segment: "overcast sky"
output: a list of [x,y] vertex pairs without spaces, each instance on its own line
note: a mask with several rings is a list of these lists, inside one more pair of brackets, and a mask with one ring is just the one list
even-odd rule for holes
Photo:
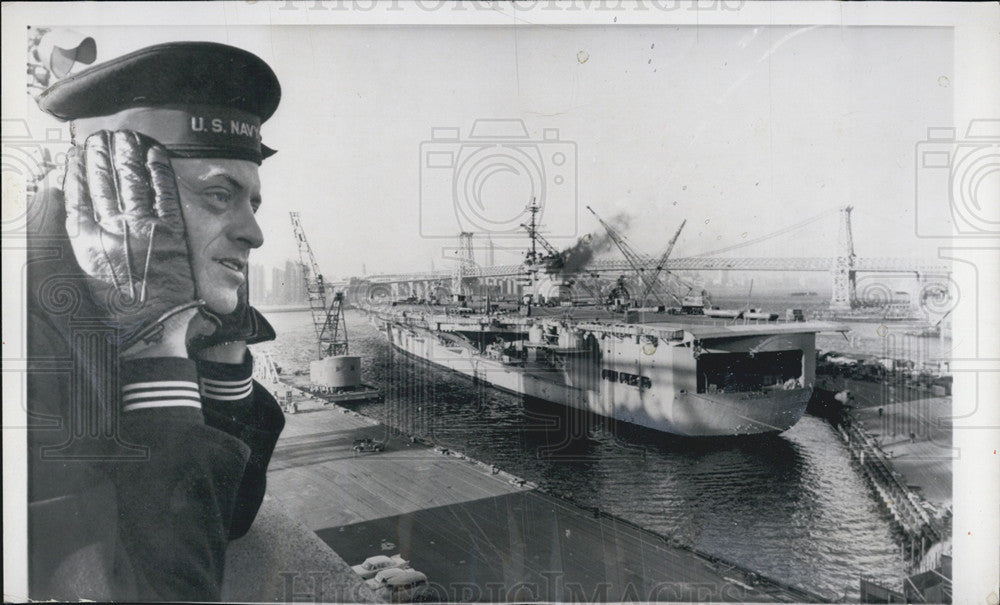
[[[272,65],[283,86],[282,102],[275,116],[263,126],[264,142],[280,151],[262,167],[264,205],[259,214],[267,241],[255,261],[277,266],[296,255],[287,212],[298,210],[325,274],[339,276],[396,271],[449,268],[441,249],[456,246],[459,230],[495,231],[496,262],[518,262],[500,248],[525,244],[504,232],[526,218],[520,212],[533,194],[541,198],[545,230],[560,248],[600,228],[585,208],[588,204],[605,218],[627,213],[631,241],[644,252],[659,253],[683,218],[689,221],[673,255],[695,254],[751,240],[826,212],[825,218],[795,232],[740,251],[748,255],[834,256],[839,206],[853,204],[855,247],[859,256],[934,256],[937,243],[915,238],[915,145],[926,138],[927,127],[952,125],[952,34],[948,28],[631,26],[525,27],[336,27],[332,26],[139,28],[77,28],[97,40],[99,61],[156,42],[189,39],[221,41],[254,51]],[[479,151],[470,135],[475,120],[522,119],[527,138],[501,138],[487,151]],[[947,220],[945,203],[921,207],[936,221]],[[466,198],[478,194],[481,206]]]

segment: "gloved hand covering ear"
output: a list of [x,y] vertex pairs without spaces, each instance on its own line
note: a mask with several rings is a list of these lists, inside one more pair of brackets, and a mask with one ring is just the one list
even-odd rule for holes
[[118,344],[123,350],[141,341],[152,343],[162,339],[165,324],[171,330],[187,329],[187,321],[168,321],[172,318],[182,319],[184,311],[205,305],[197,297],[176,181],[167,151],[153,139],[131,131],[100,131],[88,136],[83,149],[75,148],[70,151],[64,185],[67,231],[76,234],[72,239],[72,247],[79,266],[89,277],[88,284],[96,305],[106,313],[103,321],[116,328]]

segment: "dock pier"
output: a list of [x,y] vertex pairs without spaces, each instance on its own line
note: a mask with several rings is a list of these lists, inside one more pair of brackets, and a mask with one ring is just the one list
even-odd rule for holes
[[[278,399],[289,411],[284,432],[276,447],[268,475],[268,493],[296,520],[312,531],[350,565],[376,554],[399,554],[428,576],[433,600],[472,602],[589,601],[829,602],[829,598],[768,578],[728,561],[678,545],[673,541],[602,512],[582,508],[569,501],[543,492],[531,483],[457,452],[409,436],[288,384],[275,383]],[[373,438],[386,443],[385,451],[357,453],[352,448],[355,439]]]
[[908,381],[899,376],[875,377],[855,377],[833,374],[817,374],[817,390],[810,408],[832,424],[885,512],[892,520],[901,550],[910,567],[898,590],[881,585],[867,578],[860,579],[862,602],[930,602],[923,599],[933,598],[938,602],[950,602],[951,588],[950,555],[952,528],[951,464],[955,454],[952,444],[950,393],[939,387],[929,388]]
[[946,538],[950,533],[945,523],[928,515],[922,498],[900,480],[899,473],[893,470],[891,461],[870,435],[856,425],[845,426],[841,425],[837,427],[840,436],[871,487],[875,490],[883,507],[893,519],[897,530],[901,533],[908,554],[907,559],[917,566],[930,547]]

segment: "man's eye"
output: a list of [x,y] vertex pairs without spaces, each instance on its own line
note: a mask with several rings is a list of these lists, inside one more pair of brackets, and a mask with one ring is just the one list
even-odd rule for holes
[[232,195],[229,191],[222,189],[210,189],[205,192],[205,197],[214,204],[222,206],[227,205],[232,201]]

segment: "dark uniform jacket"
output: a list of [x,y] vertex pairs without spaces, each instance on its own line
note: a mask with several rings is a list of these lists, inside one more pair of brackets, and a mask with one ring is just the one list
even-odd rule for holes
[[228,542],[243,535],[250,527],[263,498],[267,465],[285,419],[273,396],[251,379],[252,359],[248,353],[242,364],[220,364],[175,357],[121,361],[103,310],[93,302],[65,234],[62,192],[49,188],[36,196],[29,209],[28,266],[28,489],[29,591],[32,599],[161,600],[218,600]]

